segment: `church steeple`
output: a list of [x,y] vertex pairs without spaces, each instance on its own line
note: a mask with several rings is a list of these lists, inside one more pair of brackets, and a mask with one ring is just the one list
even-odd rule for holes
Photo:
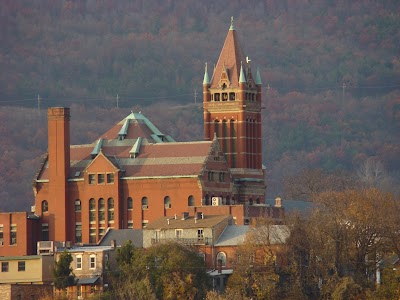
[[250,59],[245,56],[239,42],[232,18],[230,27],[214,71],[211,80],[208,81],[207,67],[204,75],[203,86],[204,118],[204,131],[206,140],[211,140],[215,132],[219,140],[223,151],[231,168],[262,169],[261,132],[261,89],[255,82],[251,73],[250,63]]
[[239,87],[239,83],[240,71],[241,62],[246,62],[245,57],[243,52],[240,46],[239,40],[235,29],[233,25],[233,21],[231,21],[231,25],[227,35],[222,49],[213,74],[210,84],[212,88],[219,88],[226,84],[226,87],[233,88]]

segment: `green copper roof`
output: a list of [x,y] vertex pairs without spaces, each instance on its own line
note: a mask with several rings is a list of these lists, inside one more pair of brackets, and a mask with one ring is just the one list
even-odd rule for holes
[[246,83],[246,80],[245,75],[243,69],[242,63],[241,61],[240,75],[239,79],[239,83]]
[[140,113],[136,113],[130,112],[132,113],[125,118],[125,119],[140,120],[142,120],[146,125],[155,135],[159,136],[163,136],[163,134],[143,115],[139,112]]
[[205,72],[204,74],[203,85],[210,84],[210,81],[207,68],[207,62],[205,65]]
[[258,67],[257,70],[256,75],[256,79],[255,81],[256,85],[262,85],[261,77],[260,72]]
[[103,144],[103,139],[101,138],[99,138],[94,148],[91,153],[92,156],[97,156],[99,154]]
[[142,137],[138,137],[138,138],[133,146],[130,151],[130,155],[136,157],[137,157],[140,151],[140,149],[142,141]]

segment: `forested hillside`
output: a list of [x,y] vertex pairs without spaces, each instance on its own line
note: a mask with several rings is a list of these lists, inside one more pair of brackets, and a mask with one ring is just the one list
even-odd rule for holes
[[[179,140],[202,139],[202,109],[197,105],[201,100],[202,79],[205,61],[213,65],[218,59],[232,16],[245,54],[250,56],[253,67],[260,67],[264,88],[264,162],[268,173],[269,197],[282,192],[282,179],[305,168],[340,169],[354,171],[369,157],[374,157],[383,163],[388,181],[387,188],[393,187],[400,170],[400,43],[400,4],[394,0],[383,1],[361,0],[350,1],[266,0],[262,1],[160,0],[133,1],[123,0],[52,1],[4,0],[0,7],[0,210],[26,210],[33,201],[31,181],[47,146],[46,108],[50,106],[72,106],[72,143],[89,143],[133,110],[140,109],[161,129]],[[41,113],[36,111],[40,103]]]

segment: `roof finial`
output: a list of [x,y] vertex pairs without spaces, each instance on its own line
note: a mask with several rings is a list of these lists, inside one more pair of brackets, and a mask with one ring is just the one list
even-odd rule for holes
[[243,69],[242,60],[241,63],[240,72],[239,79],[239,83],[246,83],[246,80],[245,75]]
[[206,85],[210,84],[210,80],[208,75],[207,64],[206,62],[205,65],[205,70],[203,82],[203,86],[205,83]]
[[231,16],[231,23],[229,31],[230,30],[235,30],[234,23],[234,18],[235,17]]

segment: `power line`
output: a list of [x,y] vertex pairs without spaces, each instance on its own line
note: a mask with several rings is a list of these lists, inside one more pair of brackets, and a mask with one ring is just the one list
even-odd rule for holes
[[[280,85],[274,86],[268,83],[267,90],[269,90],[273,88],[279,91],[296,91],[300,92],[305,91],[317,91],[340,90],[344,93],[345,89],[349,90],[366,89],[400,88],[400,84],[382,85],[349,86],[344,84],[340,85],[320,87],[316,86],[315,87],[293,88]],[[111,96],[95,97],[66,97],[68,98],[62,97],[52,98],[40,97],[39,93],[37,98],[16,99],[10,100],[0,100],[0,104],[15,103],[25,103],[37,101],[40,108],[40,104],[42,100],[54,101],[64,101],[68,102],[87,101],[111,101],[116,98]],[[145,96],[139,97],[131,95],[118,93],[116,100],[118,109],[120,101],[122,95],[125,101],[145,100],[149,100],[172,99],[181,97],[192,96],[194,95],[195,102],[197,102],[197,90],[194,90],[194,94],[192,93],[184,93],[160,96]],[[3,96],[9,98],[11,96]]]

